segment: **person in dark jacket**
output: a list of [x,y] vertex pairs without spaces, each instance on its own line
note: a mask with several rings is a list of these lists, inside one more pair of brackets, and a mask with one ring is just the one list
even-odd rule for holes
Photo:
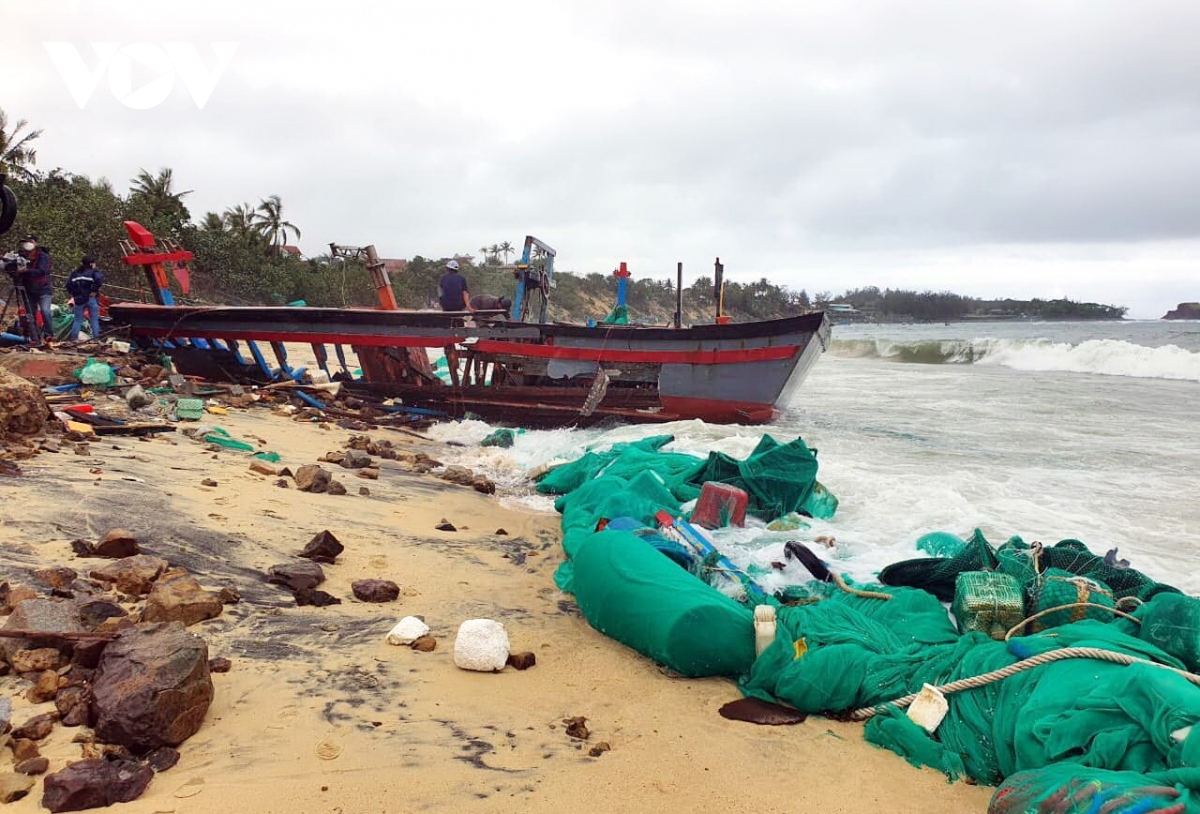
[[[31,302],[42,319],[41,332],[47,342],[53,335],[53,327],[51,307],[53,289],[51,275],[51,259],[49,253],[39,248],[37,236],[30,233],[22,239],[18,254],[27,260],[27,265],[22,275],[21,281]],[[36,319],[36,315],[31,314],[30,319]]]
[[71,272],[66,283],[66,289],[71,298],[73,307],[73,320],[70,337],[71,342],[77,341],[83,318],[85,307],[88,313],[91,339],[96,339],[100,336],[99,313],[99,292],[104,280],[104,275],[96,266],[95,258],[84,256],[79,267]]
[[439,279],[438,291],[439,303],[443,311],[473,311],[470,301],[470,294],[467,281],[463,275],[459,273],[459,263],[455,260],[450,260],[446,265]]

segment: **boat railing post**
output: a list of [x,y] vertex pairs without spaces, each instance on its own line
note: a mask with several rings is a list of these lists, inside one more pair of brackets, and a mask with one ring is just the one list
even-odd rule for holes
[[683,293],[683,264],[681,261],[677,263],[677,270],[676,293],[677,305],[674,317],[674,325],[675,329],[681,329],[682,325]]

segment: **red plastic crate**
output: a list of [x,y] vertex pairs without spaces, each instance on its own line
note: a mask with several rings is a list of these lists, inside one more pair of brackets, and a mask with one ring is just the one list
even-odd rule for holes
[[691,518],[691,523],[710,529],[728,526],[744,526],[748,497],[746,492],[736,487],[727,484],[715,482],[705,482]]

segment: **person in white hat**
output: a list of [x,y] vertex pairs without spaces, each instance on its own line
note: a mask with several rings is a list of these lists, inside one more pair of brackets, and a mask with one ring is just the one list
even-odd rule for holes
[[448,261],[439,280],[438,293],[440,305],[443,311],[464,311],[474,312],[475,309],[471,306],[469,289],[466,278],[459,271],[459,263],[453,259]]

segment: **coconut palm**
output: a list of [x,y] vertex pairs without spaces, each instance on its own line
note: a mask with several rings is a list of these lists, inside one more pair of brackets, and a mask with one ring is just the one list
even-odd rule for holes
[[499,246],[499,251],[504,257],[506,266],[508,264],[509,256],[516,251],[513,245],[508,241],[504,241]]
[[149,205],[153,219],[165,214],[178,226],[190,220],[190,214],[182,201],[183,197],[191,194],[191,190],[176,192],[174,188],[172,168],[163,167],[156,176],[141,167],[137,176],[131,180],[131,198],[141,198]]
[[217,232],[225,231],[226,225],[222,217],[214,212],[207,212],[198,227],[204,231]]
[[8,128],[8,118],[4,110],[0,108],[0,172],[7,172],[20,179],[30,179],[33,174],[29,168],[36,164],[36,151],[30,146],[42,133],[42,129],[26,131],[22,136],[21,131],[29,125],[25,119],[17,119],[10,132]]
[[262,201],[252,215],[252,225],[266,242],[278,252],[288,241],[289,233],[297,240],[301,235],[299,228],[287,221],[283,220],[281,199],[279,195],[272,195]]
[[222,224],[232,232],[242,237],[257,236],[254,225],[254,209],[249,203],[243,203],[226,209],[221,216]]

